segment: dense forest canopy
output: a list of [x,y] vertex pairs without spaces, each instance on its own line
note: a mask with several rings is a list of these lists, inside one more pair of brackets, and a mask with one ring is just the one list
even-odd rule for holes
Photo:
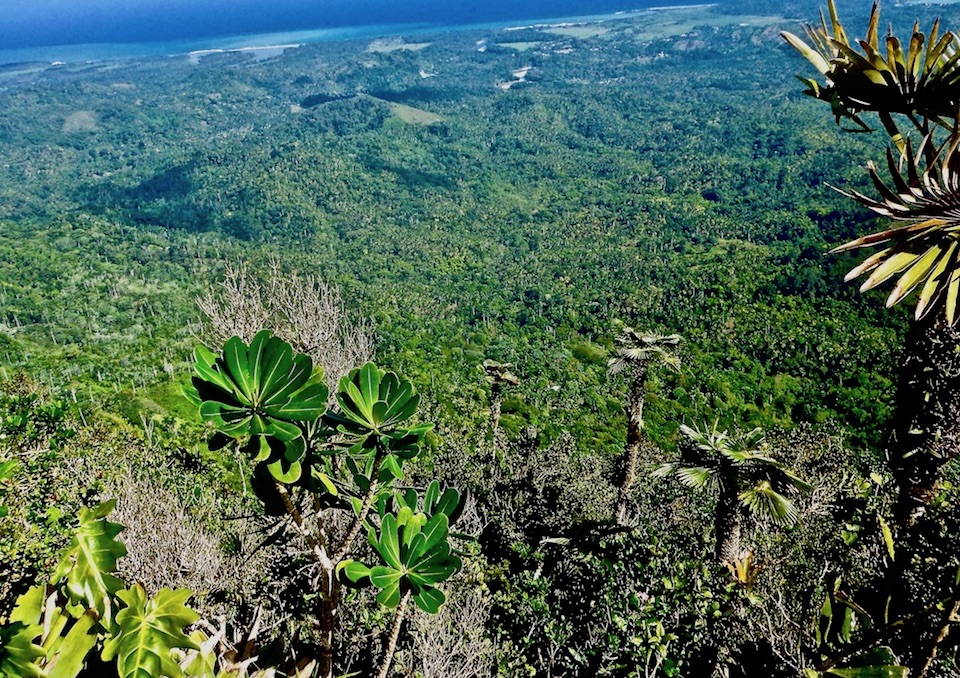
[[[315,271],[343,286],[356,311],[374,317],[383,354],[414,376],[440,386],[430,398],[461,411],[456,393],[476,400],[476,366],[488,353],[518,364],[526,384],[516,396],[515,431],[544,408],[577,411],[576,420],[551,417],[557,429],[585,426],[580,412],[615,415],[616,394],[594,403],[604,376],[600,347],[610,344],[612,318],[684,332],[695,370],[672,388],[688,416],[770,424],[810,421],[836,415],[868,439],[886,417],[884,389],[863,391],[890,380],[898,321],[843,285],[823,251],[868,219],[824,186],[826,181],[863,186],[866,179],[850,150],[864,142],[829,129],[782,75],[797,64],[778,40],[778,16],[737,16],[691,8],[577,29],[537,29],[418,38],[411,48],[400,39],[363,44],[307,45],[263,61],[241,52],[40,70],[8,66],[4,78],[2,215],[15,242],[35,241],[40,260],[12,275],[4,307],[8,326],[17,327],[10,363],[41,375],[51,368],[32,361],[104,334],[127,343],[116,358],[136,362],[137,325],[159,335],[142,348],[182,364],[194,290],[216,278],[216,261],[276,250],[296,269]],[[137,288],[111,296],[142,309],[89,309],[72,283],[47,285],[67,271],[45,270],[42,253],[56,251],[58,260],[73,257],[98,305],[110,304],[90,280]],[[82,308],[87,322],[118,323],[132,329],[127,338],[81,329],[73,315]],[[109,370],[129,387],[136,370]],[[654,428],[661,440],[677,424]],[[84,365],[90,378],[105,367]],[[174,281],[181,294],[164,292]]]

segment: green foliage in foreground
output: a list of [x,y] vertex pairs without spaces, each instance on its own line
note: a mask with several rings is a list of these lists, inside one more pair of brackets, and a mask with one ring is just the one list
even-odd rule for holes
[[98,653],[105,662],[115,662],[119,678],[184,676],[174,653],[179,649],[199,649],[199,645],[182,631],[196,621],[199,615],[184,606],[190,591],[163,589],[149,598],[140,584],[129,587],[115,576],[117,559],[126,553],[126,548],[116,538],[123,527],[107,520],[116,503],[110,500],[91,510],[81,509],[76,534],[48,583],[35,586],[19,598],[9,617],[9,624],[0,634],[0,674],[9,678],[75,678],[84,668],[89,658]]
[[[436,614],[446,598],[437,587],[460,569],[461,560],[451,552],[449,527],[460,511],[460,493],[431,484],[420,507],[416,492],[401,493],[394,483],[404,477],[403,465],[416,458],[433,424],[411,424],[420,401],[411,381],[367,363],[340,379],[334,407],[327,408],[327,388],[308,355],[295,352],[288,343],[262,330],[248,345],[236,336],[227,341],[220,356],[202,347],[196,351],[195,377],[186,395],[199,407],[200,415],[214,426],[216,447],[231,445],[254,458],[254,487],[268,514],[283,515],[304,540],[320,574],[316,620],[323,641],[315,650],[322,678],[333,674],[340,580],[354,586],[372,586],[378,589],[377,602],[397,611],[392,633],[386,644],[379,675],[387,675],[409,596],[423,610]],[[334,542],[324,517],[311,526],[304,519],[300,505],[307,498],[318,512],[347,514],[352,526]],[[363,527],[379,562],[370,567],[348,558]]]

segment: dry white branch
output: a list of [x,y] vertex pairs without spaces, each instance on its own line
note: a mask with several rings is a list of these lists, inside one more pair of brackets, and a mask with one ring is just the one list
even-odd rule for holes
[[373,357],[374,347],[372,326],[365,320],[354,322],[349,318],[339,288],[315,276],[284,272],[278,259],[272,258],[263,274],[259,273],[243,262],[227,265],[223,281],[197,298],[197,303],[206,318],[200,338],[210,346],[220,346],[232,336],[239,336],[248,342],[262,329],[268,329],[291,344],[296,350],[311,356],[315,363],[323,368],[326,382],[333,389],[341,377]]

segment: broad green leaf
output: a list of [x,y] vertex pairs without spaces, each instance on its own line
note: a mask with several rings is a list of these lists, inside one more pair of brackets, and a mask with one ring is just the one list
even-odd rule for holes
[[304,354],[296,354],[293,358],[293,365],[281,383],[280,388],[273,393],[267,394],[264,400],[272,405],[276,405],[290,398],[308,383],[313,372],[312,361],[310,357]]
[[394,608],[399,605],[401,598],[399,583],[393,583],[382,589],[376,597],[377,601],[382,605],[389,608]]
[[253,388],[253,377],[247,365],[247,346],[240,337],[230,337],[223,346],[223,358],[229,376],[237,386],[237,395],[243,395],[245,400],[244,404],[257,405],[257,389]]
[[430,484],[427,489],[424,496],[424,511],[430,513],[434,513],[434,507],[436,506],[440,496],[440,485],[438,481],[434,480]]
[[[454,523],[458,518],[463,510],[464,504],[461,500],[461,494],[454,488],[446,488],[434,507],[431,510],[432,513],[444,513],[448,518],[448,526]],[[439,487],[439,483],[435,484]]]
[[356,379],[362,399],[368,408],[368,413],[372,415],[372,407],[380,398],[380,385],[382,373],[373,363],[369,362],[361,367]]
[[447,515],[441,513],[437,513],[431,517],[423,528],[424,541],[418,552],[418,555],[425,553],[432,549],[446,538],[448,534],[449,523]]
[[42,632],[42,627],[35,625],[25,625],[20,622],[14,622],[8,626],[0,628],[0,676],[12,678],[45,678],[45,673],[40,666],[45,656],[44,650],[34,642],[39,638]]
[[361,563],[351,560],[347,560],[341,562],[337,567],[337,571],[347,577],[350,582],[359,583],[369,580],[371,569]]
[[46,599],[47,599],[47,587],[42,585],[37,585],[32,587],[25,593],[18,597],[10,616],[10,622],[19,622],[26,626],[30,626],[39,625],[43,617]]
[[403,577],[403,572],[392,568],[381,566],[376,566],[370,569],[370,579],[372,584],[378,588],[385,588],[394,584],[398,584]]
[[904,667],[890,666],[876,666],[872,667],[844,668],[830,669],[826,675],[837,676],[844,678],[906,678],[909,674],[909,669]]
[[316,421],[325,411],[329,393],[326,385],[321,383],[306,387],[288,401],[281,404],[264,408],[269,415],[291,421]]
[[275,340],[267,330],[262,330],[255,336],[247,350],[245,363],[241,367],[244,371],[245,376],[248,377],[253,394],[258,402],[262,402],[262,396],[266,393],[265,388],[264,372],[267,350],[270,345],[274,344]]
[[254,377],[261,384],[264,397],[262,403],[266,405],[271,405],[285,399],[284,387],[291,383],[296,384],[296,378],[292,379],[294,364],[294,354],[292,346],[274,337],[272,341],[267,342],[260,362],[254,366]]
[[58,647],[56,655],[48,665],[48,678],[75,678],[84,667],[88,655],[98,642],[97,623],[96,614],[88,609],[72,626]]
[[186,607],[185,603],[192,593],[188,590],[161,589],[153,598],[148,599],[142,586],[138,584],[129,589],[119,591],[117,595],[127,606],[118,613],[116,619],[119,630],[105,645],[103,655],[105,662],[115,659],[120,678],[158,678],[162,675],[171,678],[180,678],[183,674],[171,651],[176,648],[185,649],[199,649],[199,644],[183,633],[183,628],[195,622],[199,617],[196,612]]
[[430,614],[436,614],[445,601],[445,594],[438,589],[432,588],[425,588],[413,596],[415,604],[421,609]]
[[115,538],[124,527],[107,521],[105,517],[114,509],[116,500],[102,503],[94,509],[80,508],[80,524],[67,551],[54,571],[52,579],[53,585],[63,581],[71,602],[95,610],[108,625],[112,619],[112,597],[125,586],[122,581],[112,574],[117,568],[117,559],[126,554],[126,547]]
[[395,569],[399,570],[403,567],[401,559],[398,534],[397,529],[397,520],[393,515],[388,515],[382,520],[381,531],[381,537],[375,548],[386,564]]
[[449,578],[461,567],[461,562],[458,557],[450,555],[449,546],[445,543],[443,548],[432,551],[424,558],[414,564],[408,573],[410,580],[420,585],[427,585],[434,586]]
[[302,474],[302,465],[298,462],[288,462],[281,458],[267,464],[267,468],[272,477],[282,484],[291,484],[297,482],[300,478]]
[[883,516],[878,514],[877,516],[883,538],[890,560],[894,562],[896,558],[895,553],[895,546],[893,536],[890,527],[884,519]]

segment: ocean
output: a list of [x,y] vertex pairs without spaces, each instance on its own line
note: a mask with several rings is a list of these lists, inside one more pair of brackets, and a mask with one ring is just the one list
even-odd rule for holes
[[[0,65],[30,62],[74,63],[183,54],[195,51],[244,48],[328,41],[364,39],[471,28],[496,28],[547,22],[595,20],[648,9],[665,4],[662,0],[631,0],[628,5],[619,0],[489,0],[485,2],[421,0],[409,0],[405,2],[375,0],[276,0],[252,2],[248,0],[196,0],[188,4],[177,0],[5,0],[13,5],[5,9],[4,30],[0,32]],[[703,5],[703,0],[669,0],[670,5]]]

